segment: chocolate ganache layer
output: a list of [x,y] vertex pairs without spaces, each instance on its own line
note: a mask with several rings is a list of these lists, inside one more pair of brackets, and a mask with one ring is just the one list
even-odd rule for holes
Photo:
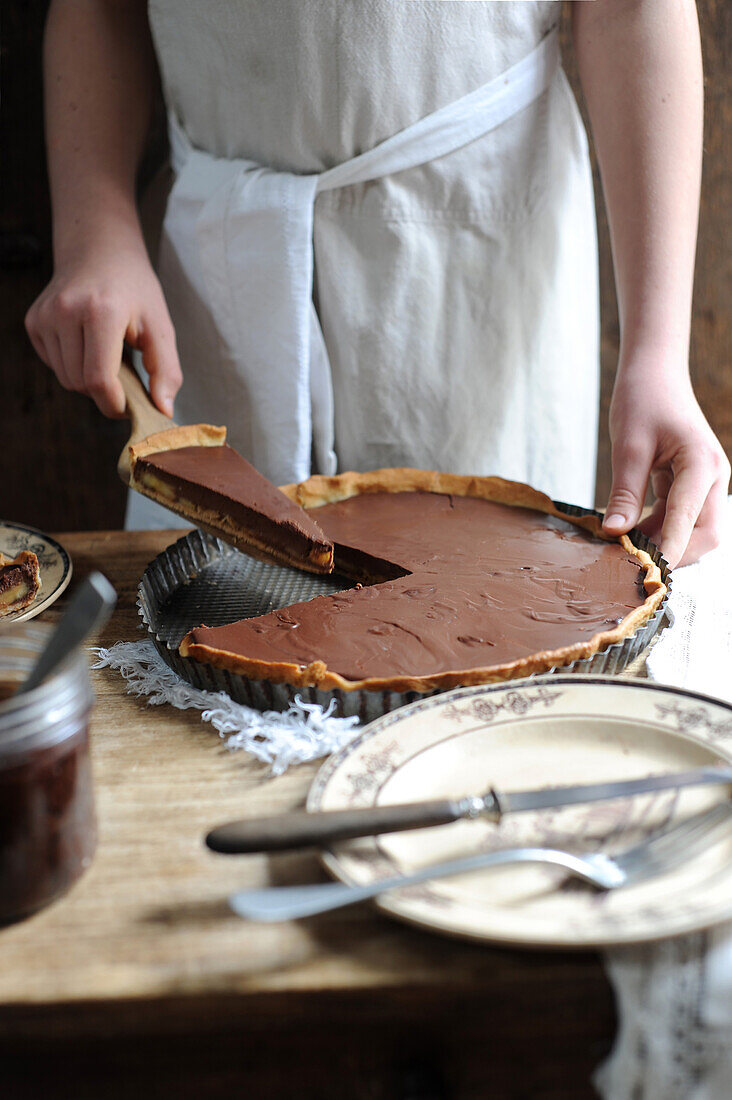
[[[651,560],[625,540],[607,541],[554,514],[484,498],[448,493],[391,490],[362,492],[312,509],[318,523],[335,544],[335,569],[367,584],[219,628],[196,627],[183,642],[181,653],[258,678],[324,687],[420,690],[507,678],[585,655],[643,621],[662,598],[664,587]],[[474,485],[496,479],[462,479]]]
[[[287,497],[232,448],[222,442],[211,444],[208,437],[200,436],[203,441],[181,446],[182,442],[197,438],[192,433],[206,425],[178,428],[149,439],[158,442],[154,449],[132,448],[131,485],[164,505],[248,552],[318,572],[330,572],[333,561],[332,545],[317,524],[302,508]],[[158,446],[169,435],[170,447]]]

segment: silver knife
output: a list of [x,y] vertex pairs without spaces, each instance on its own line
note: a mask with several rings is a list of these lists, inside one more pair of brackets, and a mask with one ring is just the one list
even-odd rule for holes
[[548,787],[536,790],[501,792],[491,787],[484,794],[456,799],[444,799],[322,812],[295,811],[271,816],[234,821],[215,828],[205,837],[209,849],[226,854],[241,854],[326,846],[336,841],[446,824],[463,819],[484,818],[497,824],[504,814],[607,800],[655,791],[701,785],[732,783],[732,766],[700,767],[682,772],[651,775],[636,779],[585,785]]

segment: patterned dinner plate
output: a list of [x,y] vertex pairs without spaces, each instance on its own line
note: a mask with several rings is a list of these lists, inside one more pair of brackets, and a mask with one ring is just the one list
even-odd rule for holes
[[0,627],[8,623],[23,621],[34,617],[47,608],[61,595],[68,585],[72,574],[72,563],[67,551],[54,539],[32,527],[0,520],[0,552],[10,557],[15,557],[23,550],[31,551],[37,555],[41,580],[41,587],[34,601],[28,606],[16,612],[0,617]]
[[[508,790],[622,779],[716,763],[732,763],[732,707],[717,700],[642,680],[556,675],[524,682],[461,689],[418,702],[376,720],[322,767],[307,798],[310,811],[412,801],[428,797],[477,795],[489,787]],[[727,832],[716,833],[705,852],[672,871],[633,886],[602,893],[555,868],[527,864],[482,870],[382,894],[377,904],[387,914],[423,927],[477,940],[535,947],[585,948],[654,940],[702,928],[732,918],[732,824]],[[477,820],[342,843],[324,854],[325,864],[336,878],[363,884],[395,873],[494,848],[533,845],[568,848],[579,852],[624,850],[653,831],[730,796],[722,785],[650,794],[575,807],[506,815],[499,826]]]

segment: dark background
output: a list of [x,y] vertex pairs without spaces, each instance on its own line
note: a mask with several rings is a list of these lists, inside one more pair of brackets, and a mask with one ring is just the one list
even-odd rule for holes
[[[30,524],[49,531],[114,528],[123,525],[124,490],[115,473],[116,459],[127,438],[125,422],[106,421],[87,398],[64,391],[33,351],[23,328],[24,313],[48,280],[51,271],[50,222],[43,146],[41,43],[47,0],[5,0],[3,11],[0,107],[1,196],[0,216],[0,417],[5,465],[0,502],[1,518]],[[732,456],[732,372],[730,368],[732,279],[728,238],[732,197],[728,148],[731,116],[729,62],[732,39],[732,5],[726,0],[698,0],[706,75],[705,159],[691,351],[692,373],[699,401],[728,454]],[[608,236],[600,193],[597,187],[601,265],[603,391],[597,498],[600,507],[609,494],[610,472],[607,410],[617,357],[619,335]],[[564,61],[576,93],[578,89],[564,11]]]

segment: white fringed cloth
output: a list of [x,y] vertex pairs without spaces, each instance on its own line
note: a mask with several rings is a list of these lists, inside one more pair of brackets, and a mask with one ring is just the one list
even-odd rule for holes
[[[730,1100],[732,1096],[732,922],[711,930],[647,945],[606,951],[606,968],[616,994],[620,1024],[614,1050],[596,1075],[595,1083],[604,1100]],[[720,547],[695,564],[674,571],[670,605],[675,617],[675,625],[663,633],[649,655],[646,668],[652,679],[732,702],[732,497],[727,503],[727,522]]]
[[186,683],[164,662],[151,640],[118,643],[109,648],[94,648],[97,659],[92,668],[109,667],[118,670],[127,682],[127,691],[138,696],[147,696],[148,705],[170,704],[178,709],[197,709],[204,721],[210,722],[230,750],[244,749],[270,766],[273,775],[280,775],[292,764],[302,763],[336,752],[354,736],[358,718],[341,718],[333,715],[334,702],[325,710],[317,704],[308,704],[296,697],[287,712],[261,712],[234,701],[226,693],[202,691]]

